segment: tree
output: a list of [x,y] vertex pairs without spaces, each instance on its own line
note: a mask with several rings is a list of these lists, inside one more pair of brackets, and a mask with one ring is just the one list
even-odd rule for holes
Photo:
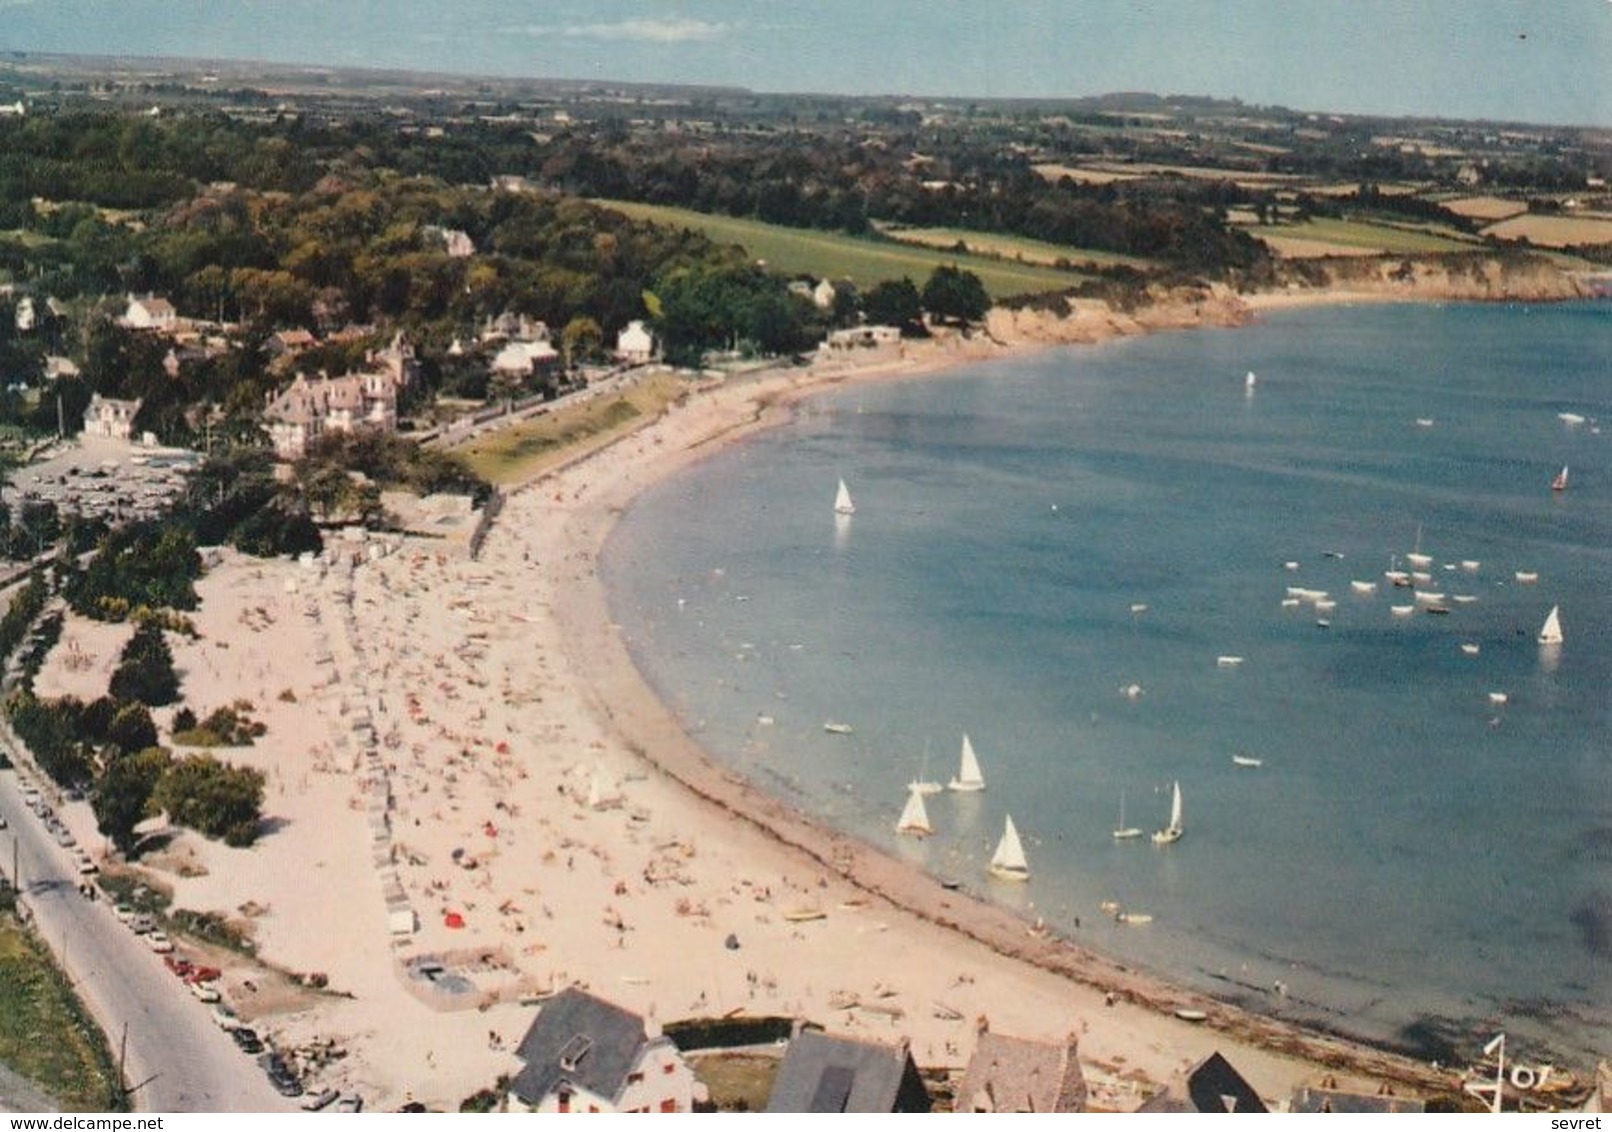
[[593,318],[579,315],[571,319],[564,328],[561,335],[562,349],[568,369],[581,362],[593,359],[599,353],[603,340],[603,330]]
[[248,846],[255,840],[260,819],[265,783],[264,775],[255,769],[231,767],[208,755],[197,755],[174,761],[162,776],[153,793],[153,801],[168,813],[171,820],[236,847]]
[[864,313],[869,323],[899,327],[905,335],[920,331],[923,303],[918,289],[910,278],[903,277],[900,281],[890,280],[882,281],[867,291],[863,300]]
[[179,683],[171,652],[160,626],[153,621],[146,621],[139,625],[122,651],[119,664],[112,674],[109,687],[110,694],[121,700],[133,700],[153,706],[167,705],[178,698]]
[[931,315],[943,321],[968,324],[983,319],[990,306],[990,300],[979,277],[973,273],[951,265],[942,264],[934,269],[922,292],[922,305]]
[[107,729],[107,740],[126,753],[141,751],[157,745],[158,739],[156,727],[149,710],[144,703],[135,702],[121,705],[113,716]]
[[128,854],[135,846],[134,828],[151,814],[151,801],[158,783],[171,764],[169,752],[153,746],[132,754],[118,754],[111,759],[97,781],[91,800],[99,831],[113,842],[121,852]]

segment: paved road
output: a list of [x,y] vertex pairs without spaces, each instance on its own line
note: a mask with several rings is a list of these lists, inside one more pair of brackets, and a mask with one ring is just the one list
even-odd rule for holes
[[295,1105],[274,1092],[260,1068],[212,1021],[210,1008],[196,1000],[140,938],[115,919],[105,899],[87,900],[78,892],[74,862],[23,803],[17,773],[0,770],[0,810],[10,827],[0,833],[0,867],[9,877],[14,858],[21,868],[23,902],[34,916],[39,934],[55,953],[89,1010],[105,1031],[116,1059],[123,1034],[127,1033],[125,1076],[128,1086],[137,1086],[130,1103],[137,1109],[161,1112],[292,1111]]

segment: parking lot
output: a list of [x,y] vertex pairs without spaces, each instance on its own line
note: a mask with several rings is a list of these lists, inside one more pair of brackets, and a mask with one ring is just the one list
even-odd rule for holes
[[0,493],[14,517],[25,503],[44,500],[55,504],[60,515],[75,513],[114,524],[162,515],[183,490],[189,473],[201,462],[202,454],[182,449],[152,448],[96,437],[83,437],[61,443],[44,458],[17,470]]

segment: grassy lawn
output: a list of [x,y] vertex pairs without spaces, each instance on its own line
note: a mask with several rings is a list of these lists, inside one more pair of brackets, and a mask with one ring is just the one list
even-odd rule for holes
[[44,948],[7,913],[0,916],[0,1061],[40,1086],[68,1111],[107,1111],[110,1103],[119,1111],[127,1107],[119,1095],[114,1102],[115,1067],[103,1036],[92,1023]]
[[707,1086],[712,1102],[719,1112],[760,1112],[765,1109],[780,1062],[780,1057],[740,1053],[716,1053],[696,1056],[692,1059],[696,1078]]
[[1097,250],[1074,247],[1018,236],[948,228],[909,228],[892,226],[880,228],[884,235],[894,241],[947,250],[961,241],[970,253],[999,260],[1017,260],[1030,264],[1052,267],[1062,261],[1076,267],[1126,265],[1145,271],[1156,265],[1144,258]]
[[710,215],[679,208],[604,200],[594,202],[654,223],[696,229],[717,243],[742,245],[750,255],[765,261],[772,269],[789,274],[805,274],[832,279],[849,278],[864,290],[882,281],[909,277],[921,287],[936,266],[954,264],[978,275],[993,300],[1023,294],[1062,290],[1080,284],[1085,275],[1030,263],[1018,264],[981,256],[955,254],[929,248],[894,244],[825,232],[791,228],[752,220]]
[[1311,244],[1387,254],[1409,254],[1469,251],[1475,246],[1472,239],[1440,234],[1429,230],[1345,219],[1315,218],[1307,221],[1268,227],[1252,226],[1245,229],[1257,238],[1270,240],[1279,251],[1281,240],[1296,240]]
[[672,374],[655,374],[620,394],[554,410],[522,423],[497,431],[453,449],[473,471],[495,484],[504,485],[528,481],[585,448],[600,445],[654,418],[688,388],[685,381]]

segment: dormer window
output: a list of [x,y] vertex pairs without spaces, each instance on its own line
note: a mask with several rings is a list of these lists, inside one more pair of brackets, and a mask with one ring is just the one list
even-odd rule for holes
[[574,1072],[591,1049],[593,1042],[588,1036],[579,1034],[570,1039],[561,1050],[559,1056],[560,1067],[567,1072]]

